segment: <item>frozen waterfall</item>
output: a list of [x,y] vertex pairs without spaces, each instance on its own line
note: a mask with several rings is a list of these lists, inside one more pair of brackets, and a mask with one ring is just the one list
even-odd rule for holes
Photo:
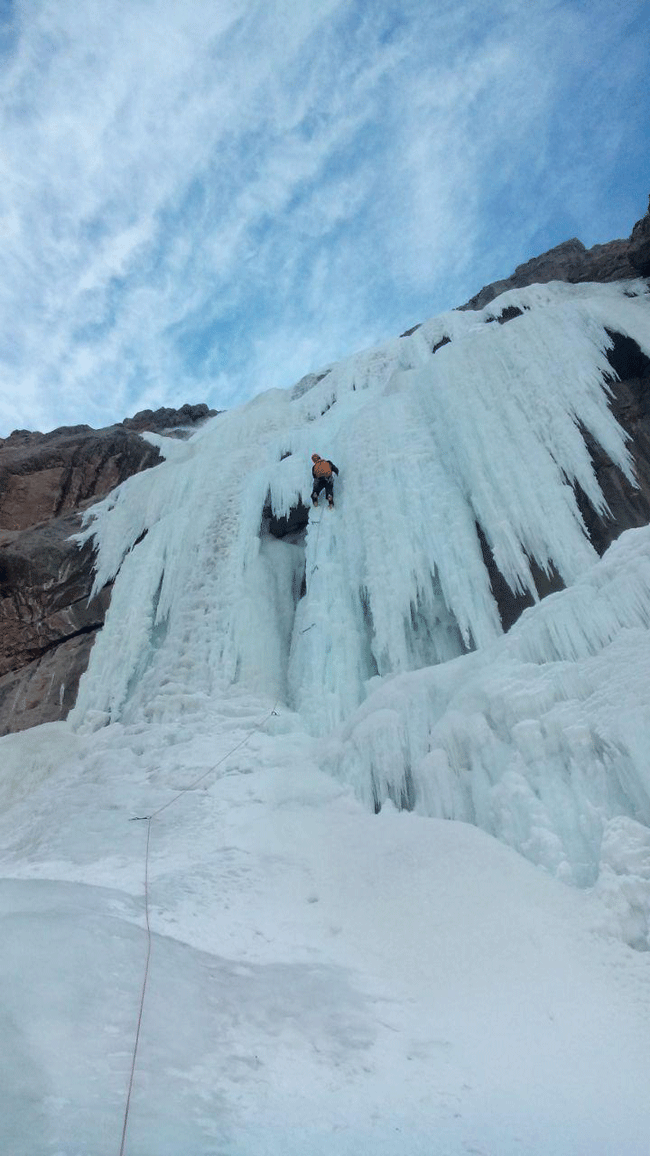
[[[644,702],[635,707],[624,671],[635,665],[643,679],[650,600],[650,542],[647,531],[629,532],[600,562],[585,531],[573,487],[577,484],[598,512],[607,513],[583,435],[590,434],[629,480],[634,464],[607,401],[611,331],[630,337],[650,355],[650,314],[645,284],[571,286],[557,283],[508,292],[480,313],[448,312],[399,339],[325,369],[289,391],[270,391],[238,410],[218,416],[186,444],[148,434],[168,457],[162,466],[131,479],[90,512],[87,530],[98,543],[97,588],[116,578],[108,620],[95,646],[72,719],[86,730],[108,721],[167,720],[201,710],[234,683],[286,704],[323,743],[323,766],[351,784],[376,809],[387,799],[429,815],[473,822],[564,878],[585,882],[595,879],[605,826],[618,815],[650,821]],[[504,637],[476,527],[512,590],[537,594],[530,564],[558,573],[567,588],[533,607]],[[310,453],[316,450],[339,464],[335,511],[309,509]],[[293,514],[293,531],[279,538],[270,523]]]

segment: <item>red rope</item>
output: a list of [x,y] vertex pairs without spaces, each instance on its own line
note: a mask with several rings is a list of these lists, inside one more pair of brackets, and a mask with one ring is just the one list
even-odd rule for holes
[[124,1156],[132,1093],[134,1084],[135,1071],[140,1039],[152,946],[149,899],[149,862],[151,827],[153,819],[206,778],[250,739],[253,733],[258,730],[276,713],[277,702],[260,723],[255,724],[245,737],[205,772],[199,776],[164,804],[152,812],[151,815],[138,817],[147,823],[147,833],[144,872],[144,895],[145,927],[147,939],[147,950],[137,1023],[123,1123],[119,1156]]

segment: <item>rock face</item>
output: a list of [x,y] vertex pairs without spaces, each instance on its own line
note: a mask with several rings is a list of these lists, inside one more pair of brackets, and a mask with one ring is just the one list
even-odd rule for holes
[[61,428],[47,434],[16,431],[0,442],[0,526],[2,530],[19,531],[77,509],[90,500],[101,497],[132,474],[155,464],[160,460],[158,450],[134,433],[119,426],[97,431],[85,426]]
[[0,442],[0,735],[64,717],[74,703],[81,674],[85,671],[96,631],[102,626],[110,597],[109,587],[88,602],[93,583],[93,550],[89,544],[80,549],[72,537],[81,527],[81,512],[131,475],[155,465],[161,460],[158,450],[143,439],[137,431],[152,430],[176,436],[214,413],[205,406],[185,406],[180,410],[145,411],[119,425],[96,431],[87,426],[64,427],[47,434],[16,431]]
[[124,420],[122,424],[128,430],[163,432],[180,436],[179,431],[200,423],[208,417],[216,415],[217,411],[211,410],[204,404],[193,405],[187,404],[176,410],[162,407],[155,411],[149,410],[140,411],[132,418]]
[[634,227],[629,242],[629,258],[633,266],[641,276],[650,276],[650,197],[649,200],[648,213]]
[[0,653],[0,734],[63,717],[74,703],[79,679],[86,667],[96,630],[102,625],[110,594],[108,588],[89,603],[88,599],[93,581],[93,552],[89,545],[80,550],[69,537],[80,529],[81,519],[78,514],[70,514],[7,536],[0,533],[0,624],[2,631]]
[[650,203],[649,212],[635,226],[629,239],[613,241],[587,249],[580,240],[573,238],[517,267],[510,277],[486,286],[459,309],[466,310],[477,310],[483,308],[503,292],[515,288],[522,288],[535,283],[545,283],[555,280],[575,283],[591,281],[604,282],[635,278],[650,275]]

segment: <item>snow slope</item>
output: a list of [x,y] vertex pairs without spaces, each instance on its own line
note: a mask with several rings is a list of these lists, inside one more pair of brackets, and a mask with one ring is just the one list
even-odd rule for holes
[[[142,928],[147,823],[134,817],[151,815],[148,875],[153,949],[124,1150],[133,1156],[420,1156],[481,1153],[493,1156],[645,1156],[650,1125],[650,530],[629,531],[599,561],[584,532],[571,483],[575,480],[598,510],[604,507],[581,431],[590,431],[629,478],[634,464],[606,400],[608,331],[629,335],[650,355],[648,287],[639,284],[535,286],[505,294],[481,313],[448,313],[404,337],[214,419],[186,443],[150,436],[167,456],[162,466],[132,478],[94,509],[86,531],[98,542],[98,587],[115,576],[111,608],[69,721],[0,739],[1,912],[5,947],[0,960],[0,1142],[14,1156],[118,1154],[147,948]],[[475,529],[477,522],[511,588],[534,590],[530,561],[557,568],[567,588],[529,609],[504,637]],[[310,510],[307,527],[277,540],[271,522],[310,500],[309,457],[314,450],[339,465],[335,511]],[[506,324],[488,324],[508,305],[523,312]]]

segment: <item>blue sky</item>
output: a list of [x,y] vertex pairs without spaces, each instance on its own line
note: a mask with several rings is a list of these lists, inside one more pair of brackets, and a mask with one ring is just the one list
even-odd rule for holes
[[464,302],[485,283],[510,274],[516,264],[576,234],[587,246],[629,234],[650,194],[650,6],[646,0],[494,0],[358,0],[129,0],[32,0],[14,4],[0,0],[0,268],[0,437],[15,428],[50,429],[61,424],[107,425],[142,408],[202,401],[224,409],[266,388],[290,385],[304,374]]

